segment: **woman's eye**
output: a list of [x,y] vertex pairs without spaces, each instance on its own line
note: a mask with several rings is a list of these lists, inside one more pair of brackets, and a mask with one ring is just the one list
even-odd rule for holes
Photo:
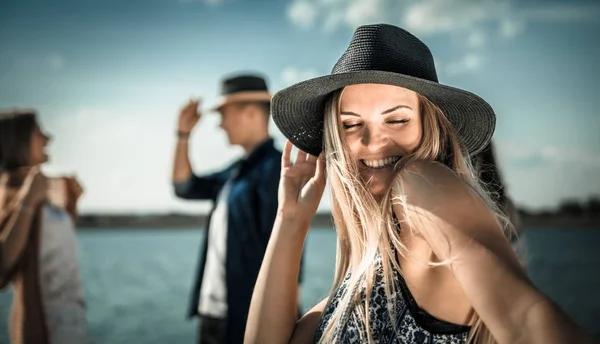
[[391,120],[387,121],[387,123],[392,124],[401,124],[406,123],[410,120],[406,119],[401,119],[399,120]]
[[360,126],[360,123],[344,123],[343,126],[345,130]]

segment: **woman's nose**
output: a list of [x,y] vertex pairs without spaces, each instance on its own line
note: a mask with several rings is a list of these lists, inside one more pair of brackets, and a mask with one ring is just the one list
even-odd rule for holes
[[363,145],[371,152],[374,153],[378,152],[387,145],[389,140],[386,134],[376,127],[372,127],[365,130],[362,140]]

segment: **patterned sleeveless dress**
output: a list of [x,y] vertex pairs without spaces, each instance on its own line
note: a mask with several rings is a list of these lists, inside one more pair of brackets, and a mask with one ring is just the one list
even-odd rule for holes
[[[396,326],[392,326],[392,318],[387,308],[387,299],[384,287],[383,270],[379,254],[376,259],[376,279],[370,297],[370,316],[369,323],[371,333],[375,343],[391,344],[412,343],[441,344],[465,344],[471,327],[454,324],[440,320],[420,309],[401,275],[395,270],[393,279],[396,283],[396,292],[391,296],[394,309]],[[348,321],[340,321],[334,331],[335,342],[348,344],[365,342],[363,338],[367,338],[364,324],[359,321],[358,310],[352,307],[346,317]],[[324,311],[315,334],[315,343],[319,342],[325,328],[328,324],[334,310],[338,305],[340,300],[346,291],[351,274],[348,273]],[[361,294],[365,295],[364,285]]]

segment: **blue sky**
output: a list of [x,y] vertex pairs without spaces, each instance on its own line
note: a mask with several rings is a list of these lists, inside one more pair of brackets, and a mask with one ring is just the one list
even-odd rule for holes
[[[266,75],[273,91],[303,79],[328,73],[347,45],[357,24],[383,22],[399,25],[419,36],[432,49],[441,82],[472,91],[487,99],[497,112],[498,122],[495,138],[501,164],[512,197],[519,205],[535,208],[556,206],[564,198],[584,198],[600,194],[600,104],[599,65],[600,4],[595,1],[339,0],[214,0],[76,1],[6,0],[0,3],[0,107],[31,106],[38,108],[44,125],[54,136],[47,173],[77,173],[87,190],[81,201],[82,211],[204,211],[208,204],[181,202],[172,197],[169,180],[177,110],[191,96],[201,96],[206,108],[216,99],[220,76],[237,71],[258,71]],[[240,149],[228,147],[215,116],[205,115],[193,138],[192,161],[198,172],[213,170],[241,155]],[[274,125],[271,129],[280,146],[284,141]],[[320,209],[330,207],[325,199]]]

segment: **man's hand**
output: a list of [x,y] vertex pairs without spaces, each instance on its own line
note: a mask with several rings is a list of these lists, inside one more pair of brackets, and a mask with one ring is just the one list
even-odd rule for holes
[[187,105],[183,107],[179,114],[178,127],[179,132],[189,134],[194,128],[200,119],[201,115],[200,111],[198,110],[199,100],[190,100]]

